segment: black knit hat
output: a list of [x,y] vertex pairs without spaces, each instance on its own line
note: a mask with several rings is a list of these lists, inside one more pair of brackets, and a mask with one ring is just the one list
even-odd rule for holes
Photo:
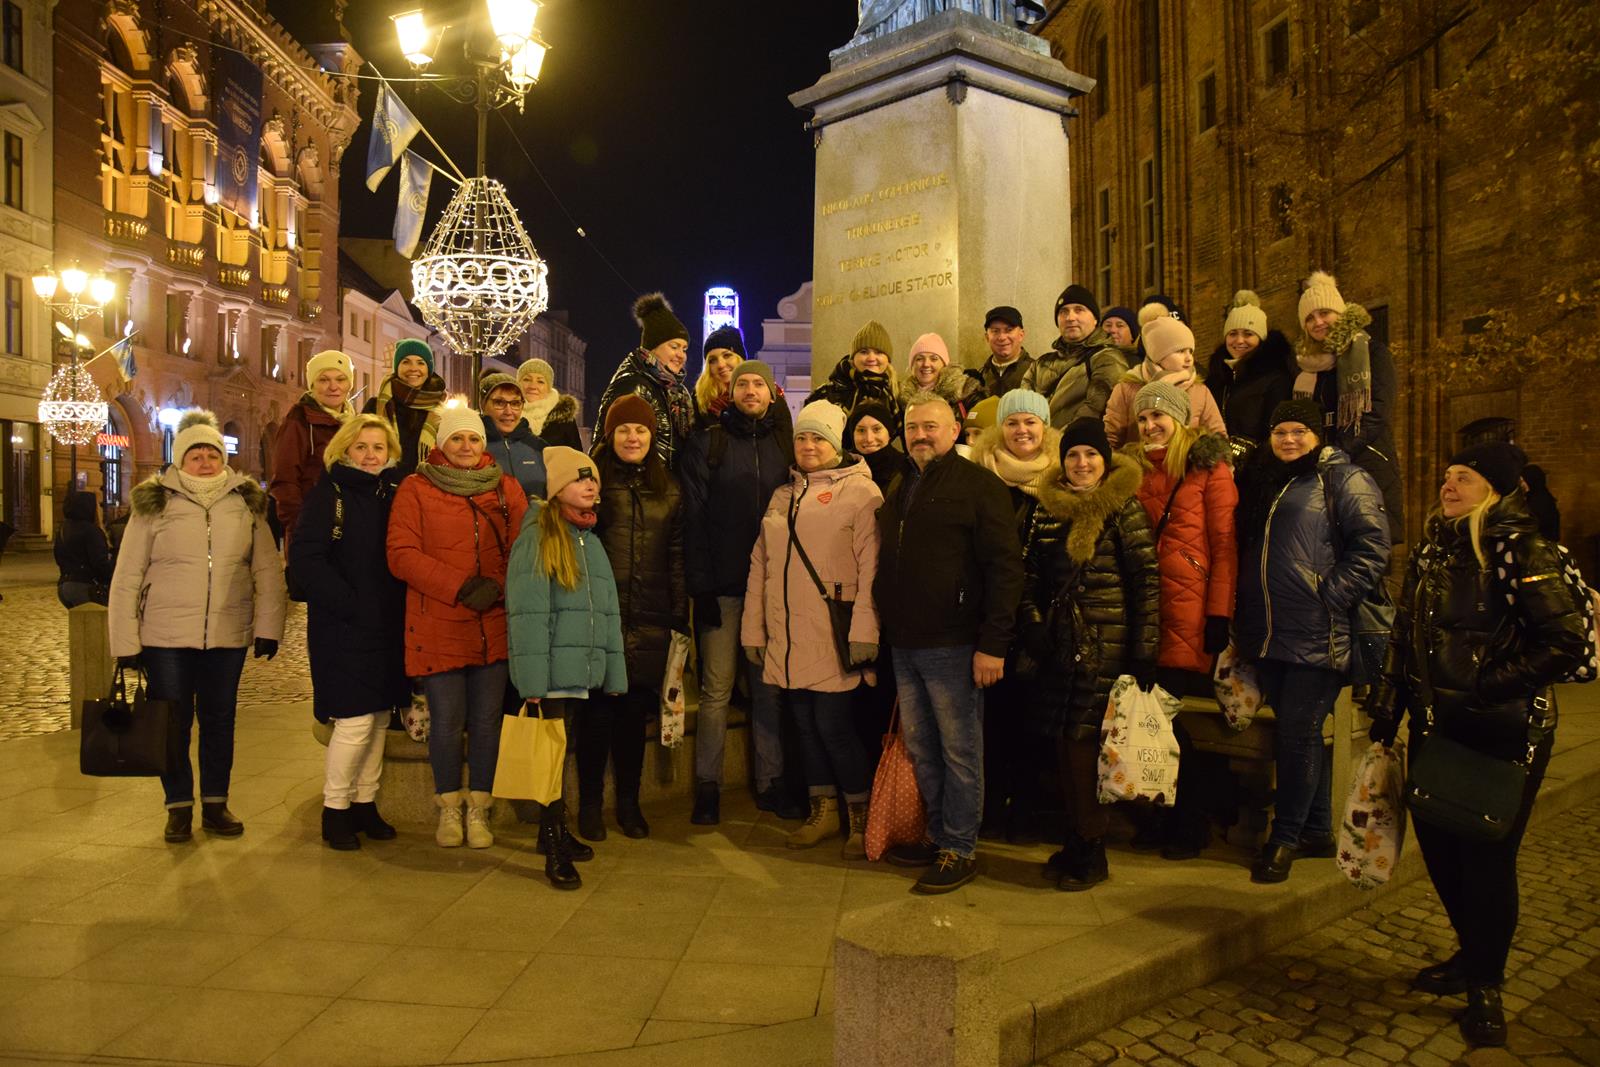
[[1094,448],[1110,466],[1113,455],[1105,430],[1103,419],[1086,416],[1073,421],[1062,432],[1059,454],[1060,462],[1065,465],[1067,453],[1073,446],[1085,445]]
[[1058,316],[1064,306],[1068,304],[1079,304],[1089,309],[1098,324],[1100,317],[1098,301],[1092,292],[1086,287],[1076,284],[1071,284],[1062,291],[1055,304],[1054,315]]
[[689,331],[674,313],[662,292],[653,292],[642,295],[635,300],[632,309],[634,318],[641,328],[640,347],[648,351],[672,339],[689,340]]
[[1295,398],[1280,402],[1273,410],[1269,422],[1269,430],[1285,422],[1299,422],[1315,433],[1320,441],[1324,438],[1326,421],[1325,414],[1320,404],[1309,398]]
[[1107,318],[1116,317],[1126,323],[1129,328],[1132,340],[1138,342],[1141,330],[1137,315],[1133,310],[1123,306],[1113,306],[1098,317],[1102,325]]
[[1448,465],[1467,467],[1485,478],[1496,492],[1503,496],[1515,491],[1519,486],[1523,470],[1527,463],[1526,453],[1519,447],[1508,442],[1492,441],[1469,446],[1450,457]]
[[708,355],[710,351],[720,348],[731,350],[743,360],[748,358],[741,329],[729,323],[714,330],[706,337],[703,346],[703,356]]
[[899,435],[900,429],[898,421],[886,405],[876,400],[862,400],[850,412],[844,429],[844,438],[846,449],[850,448],[853,441],[856,426],[863,417],[871,417],[877,420],[888,430],[891,440]]

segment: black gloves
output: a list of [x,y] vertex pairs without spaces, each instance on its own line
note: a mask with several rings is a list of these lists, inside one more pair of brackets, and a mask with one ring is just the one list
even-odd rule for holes
[[1146,661],[1136,661],[1129,664],[1126,672],[1133,677],[1141,689],[1149,690],[1156,682],[1156,664]]
[[120,669],[131,669],[138,670],[141,666],[141,654],[118,656],[115,665]]
[[1022,628],[1019,636],[1022,649],[1040,666],[1047,664],[1053,656],[1053,649],[1048,624],[1042,621],[1026,623]]
[[1207,616],[1205,621],[1203,644],[1204,652],[1209,655],[1217,655],[1224,651],[1228,646],[1230,639],[1230,619],[1222,616]]
[[491,609],[501,597],[501,587],[494,579],[482,576],[476,576],[466,580],[458,591],[457,600],[474,611],[481,613]]
[[698,627],[712,629],[720,628],[722,624],[722,618],[718,598],[712,594],[693,597],[693,605],[695,622]]
[[257,637],[254,642],[254,658],[265,658],[269,661],[276,655],[279,647],[279,641],[269,638]]

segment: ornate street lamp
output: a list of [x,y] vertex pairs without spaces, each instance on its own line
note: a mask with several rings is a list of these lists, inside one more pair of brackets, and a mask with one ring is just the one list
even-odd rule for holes
[[[117,292],[115,283],[101,274],[91,278],[75,264],[59,273],[47,269],[31,278],[35,293],[48,308],[71,324],[57,323],[57,329],[68,341],[69,363],[57,369],[45,389],[38,407],[39,420],[56,441],[70,447],[70,483],[76,488],[77,460],[76,446],[90,442],[105,426],[108,416],[108,406],[87,370],[79,365],[78,353],[90,343],[77,329],[79,322],[91,314],[99,313]],[[56,299],[58,292],[65,293],[64,298]]]
[[548,268],[529,239],[501,183],[486,177],[488,116],[491,111],[514,103],[520,113],[527,93],[537,82],[548,47],[534,26],[540,5],[536,0],[474,0],[456,7],[460,22],[433,24],[420,7],[392,16],[401,51],[419,74],[432,66],[446,30],[459,25],[465,59],[473,67],[472,74],[427,79],[456,100],[474,105],[477,115],[476,176],[461,183],[412,267],[413,299],[428,324],[441,333],[449,345],[472,359],[472,395],[484,360],[511,346],[548,305]]

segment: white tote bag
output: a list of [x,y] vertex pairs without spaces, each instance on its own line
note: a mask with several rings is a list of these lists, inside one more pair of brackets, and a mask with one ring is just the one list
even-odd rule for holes
[[1165,807],[1175,804],[1180,750],[1171,724],[1180,707],[1180,700],[1154,684],[1149,692],[1141,689],[1130,675],[1123,675],[1113,684],[1102,728],[1102,741],[1098,766],[1100,803],[1144,799]]
[[674,747],[682,743],[685,733],[685,709],[684,680],[685,666],[690,647],[690,640],[687,635],[674,631],[671,636],[666,666],[661,687],[660,724],[660,743],[665,748]]
[[1338,867],[1358,889],[1374,889],[1386,883],[1398,864],[1406,832],[1406,809],[1404,801],[1405,751],[1401,742],[1387,748],[1374,741],[1359,763],[1344,810],[1335,857]]

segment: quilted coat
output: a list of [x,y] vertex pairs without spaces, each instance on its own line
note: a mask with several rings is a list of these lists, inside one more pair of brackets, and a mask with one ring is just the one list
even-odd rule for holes
[[763,680],[780,688],[833,692],[855,689],[861,682],[861,672],[845,674],[839,662],[828,608],[793,544],[797,538],[831,597],[854,603],[848,640],[856,643],[879,644],[879,624],[871,593],[876,570],[879,540],[877,513],[883,499],[864,460],[847,452],[839,467],[808,473],[792,470],[789,482],[774,492],[761,523],[761,531],[752,552],[741,629],[741,645],[765,648]]
[[1231,455],[1224,436],[1201,432],[1191,446],[1184,477],[1176,486],[1164,467],[1165,450],[1146,452],[1138,442],[1124,447],[1122,454],[1134,460],[1145,473],[1137,494],[1146,511],[1152,531],[1161,525],[1161,518],[1171,498],[1170,517],[1160,533],[1156,547],[1161,577],[1161,644],[1157,662],[1162,667],[1210,673],[1213,657],[1204,651],[1204,626],[1207,616],[1233,617],[1238,561],[1234,521],[1238,496],[1229,462]]
[[[1345,672],[1348,667],[1350,648],[1349,610],[1381,580],[1390,558],[1389,527],[1377,484],[1339,449],[1325,445],[1313,470],[1296,476],[1280,489],[1262,531],[1246,531],[1248,546],[1242,556],[1235,630],[1236,644],[1244,655]],[[1337,511],[1337,535],[1329,505]]]
[[[407,477],[398,488],[391,510],[387,541],[388,564],[392,573],[407,584],[405,623],[406,674],[416,678],[506,660],[506,612],[500,603],[480,614],[455,599],[462,585],[473,576],[489,577],[504,585],[511,546],[529,502],[513,477],[502,473],[497,489],[466,497],[445,492],[419,473]],[[448,464],[443,453],[436,448],[427,461],[438,466]],[[480,458],[479,468],[494,465],[487,453]]]
[[603,447],[597,458],[602,488],[598,507],[599,521],[595,529],[610,561],[619,601],[628,677],[635,688],[658,688],[663,676],[672,631],[687,633],[688,597],[685,584],[684,507],[678,482],[651,456],[656,478],[652,479],[644,466],[622,462]]
[[1063,429],[1077,418],[1088,416],[1103,418],[1111,391],[1128,369],[1125,355],[1102,329],[1097,328],[1081,342],[1068,342],[1058,337],[1024,374],[1021,387],[1040,393],[1049,399],[1050,424]]
[[229,490],[205,508],[187,493],[174,466],[140,484],[133,490],[131,516],[119,548],[108,604],[110,651],[113,656],[137,655],[145,647],[206,649],[248,647],[256,637],[278,640],[282,637],[287,597],[282,561],[265,519],[266,494],[243,472],[231,472]]
[[594,422],[594,426],[603,427],[611,404],[620,397],[629,394],[637,394],[649,404],[657,419],[652,438],[654,449],[671,470],[676,470],[679,457],[693,430],[695,407],[693,395],[681,381],[668,385],[657,372],[648,351],[636,348],[624,357],[602,394]]
[[[277,506],[277,514],[288,539],[294,528],[303,499],[325,474],[324,451],[341,424],[341,420],[328,413],[308,391],[289,410],[279,428],[274,443],[272,476],[268,489]],[[346,410],[354,413],[347,401]]]
[[543,459],[543,451],[548,443],[534,434],[526,420],[520,420],[509,433],[502,433],[490,418],[484,418],[485,451],[503,471],[515,478],[529,499],[546,496],[547,474]]
[[1024,550],[1024,586],[1018,614],[1022,628],[1048,624],[1053,658],[1042,666],[1034,697],[1024,708],[1028,727],[1038,734],[1083,739],[1097,737],[1112,683],[1134,662],[1154,663],[1158,649],[1160,582],[1150,523],[1135,494],[1141,480],[1139,466],[1129,457],[1115,456],[1111,470],[1095,490],[1078,494],[1057,481],[1043,489]]
[[546,502],[535,500],[530,504],[512,554],[511,577],[507,589],[507,609],[510,619],[510,672],[513,685],[524,699],[542,698],[552,692],[595,689],[618,694],[629,688],[617,587],[604,546],[595,532],[569,528],[575,542],[580,582],[569,591],[544,572],[540,559],[542,541],[537,519]]
[[1540,536],[1519,491],[1493,505],[1484,518],[1483,543],[1491,567],[1481,568],[1464,524],[1435,517],[1428,521],[1426,538],[1410,558],[1385,671],[1386,682],[1376,690],[1374,706],[1421,717],[1424,673],[1431,685],[1437,732],[1502,759],[1524,755],[1531,701],[1538,692],[1563,677],[1587,657],[1588,639],[1579,605],[1560,573],[1562,566],[1553,544]]

